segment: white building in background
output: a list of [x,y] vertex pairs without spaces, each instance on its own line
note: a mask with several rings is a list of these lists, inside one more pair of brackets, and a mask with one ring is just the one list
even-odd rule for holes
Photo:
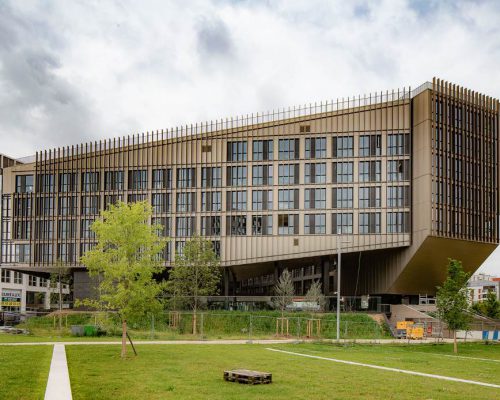
[[471,299],[472,303],[480,302],[486,299],[488,292],[492,291],[496,293],[497,298],[500,298],[500,277],[497,277],[483,273],[477,273],[472,275],[467,285],[469,289],[471,295]]
[[[22,273],[2,268],[0,270],[0,292],[1,296],[0,303],[0,311],[21,312],[19,313],[42,311],[46,311],[57,306],[51,304],[51,293],[58,293],[58,288],[50,287],[50,283],[48,279]],[[69,293],[69,286],[63,283],[63,293],[66,297]]]

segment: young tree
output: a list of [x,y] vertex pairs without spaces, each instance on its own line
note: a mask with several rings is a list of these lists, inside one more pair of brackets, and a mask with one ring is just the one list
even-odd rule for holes
[[461,262],[453,259],[449,259],[447,278],[441,287],[437,287],[437,307],[440,318],[447,324],[449,330],[453,331],[454,341],[454,352],[458,353],[457,345],[456,330],[466,330],[470,322],[468,291],[466,285],[470,275],[463,271]]
[[472,306],[473,310],[486,317],[496,319],[500,318],[500,302],[497,298],[496,293],[492,290],[488,291],[486,299],[484,301],[476,303]]
[[171,296],[182,296],[193,310],[193,324],[192,331],[196,336],[197,330],[197,312],[200,305],[200,297],[214,295],[218,293],[218,288],[221,278],[220,262],[213,248],[212,242],[196,236],[187,241],[181,254],[176,254],[167,285],[167,290]]
[[321,283],[318,281],[314,281],[307,292],[305,296],[305,302],[309,303],[316,304],[319,306],[319,311],[324,311],[326,303],[326,298],[323,293],[322,290]]
[[63,284],[70,284],[72,276],[70,268],[62,263],[62,262],[58,260],[50,275],[50,284],[51,288],[56,288],[58,291],[57,296],[59,315],[59,330],[63,329],[62,328],[62,317],[63,295]]
[[127,323],[128,319],[143,317],[148,312],[159,312],[162,306],[158,298],[165,285],[154,280],[154,275],[163,272],[163,260],[159,257],[165,246],[166,241],[157,234],[158,227],[149,225],[148,221],[151,215],[151,206],[145,202],[127,204],[119,202],[117,206],[111,205],[109,209],[101,213],[101,218],[93,223],[92,228],[96,235],[97,244],[93,249],[86,252],[81,259],[81,263],[86,266],[91,277],[98,277],[99,282],[98,289],[100,296],[98,300],[88,299],[82,303],[95,308],[114,310],[118,311],[122,321],[122,357],[126,356]]
[[294,295],[294,287],[290,272],[286,268],[282,273],[278,281],[274,287],[274,294],[273,303],[276,309],[280,309],[282,314],[283,319],[285,310],[288,305],[292,304]]

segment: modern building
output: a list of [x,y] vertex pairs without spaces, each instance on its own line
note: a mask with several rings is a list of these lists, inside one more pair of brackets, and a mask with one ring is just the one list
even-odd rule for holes
[[194,233],[211,239],[225,269],[224,293],[233,295],[268,294],[284,267],[290,269],[300,296],[316,278],[322,281],[325,293],[334,295],[338,253],[342,253],[342,295],[385,295],[389,302],[404,296],[432,295],[445,277],[448,256],[462,260],[466,271],[475,271],[499,243],[499,187],[498,140],[500,104],[497,99],[436,79],[413,90],[405,89],[234,118],[38,152],[33,162],[4,167],[1,264],[5,268],[30,272],[48,272],[58,260],[74,268],[75,297],[88,294],[89,279],[78,258],[96,242],[90,227],[108,203],[148,200],[155,211],[151,222],[164,225],[163,235],[173,238],[163,255],[167,266]]
[[470,292],[470,299],[472,303],[475,303],[483,301],[486,299],[489,292],[494,292],[499,300],[500,298],[500,277],[497,277],[490,275],[482,273],[473,274],[469,280],[467,285]]

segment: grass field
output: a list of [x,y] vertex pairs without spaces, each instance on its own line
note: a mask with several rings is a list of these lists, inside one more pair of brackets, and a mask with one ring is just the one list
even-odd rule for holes
[[0,399],[24,400],[33,399],[43,399],[50,366],[53,346],[0,346]]
[[[139,356],[120,360],[119,346],[66,346],[74,399],[214,399],[357,399],[497,399],[500,395],[500,389],[489,388],[463,383],[445,381],[429,378],[342,364],[269,351],[266,346],[254,345],[185,345],[151,346],[138,344]],[[452,356],[450,345],[431,345],[403,346],[399,345],[369,346],[356,345],[347,347],[321,344],[302,344],[298,345],[275,345],[267,347],[306,354],[367,363],[496,384],[500,384],[500,345],[468,344],[460,345],[460,358]],[[273,384],[251,386],[224,382],[222,376],[224,370],[236,368],[254,369],[273,373]],[[476,360],[470,357],[487,359]]]

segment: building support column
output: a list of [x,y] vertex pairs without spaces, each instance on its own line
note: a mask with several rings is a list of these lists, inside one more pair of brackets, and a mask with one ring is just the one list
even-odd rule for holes
[[325,296],[329,296],[330,292],[330,272],[331,262],[329,258],[324,256],[321,260],[321,266],[322,284],[323,292]]

